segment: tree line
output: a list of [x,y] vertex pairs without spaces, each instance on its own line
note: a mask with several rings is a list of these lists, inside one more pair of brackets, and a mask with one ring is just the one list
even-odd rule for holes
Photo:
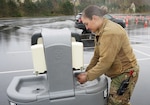
[[43,0],[35,2],[32,2],[32,0],[25,0],[24,3],[19,2],[19,0],[18,0],[17,4],[16,2],[13,1],[15,0],[11,0],[5,1],[7,0],[1,0],[0,5],[0,17],[24,17],[28,16],[26,17],[35,16],[45,16],[62,15],[73,15],[74,11],[74,5],[68,0]]
[[[91,4],[95,4],[99,6],[100,6],[104,5],[108,7],[109,13],[134,13],[132,12],[139,13],[150,13],[150,0],[86,0],[86,3],[85,0],[80,0],[80,5],[78,6],[78,10],[80,11],[84,9],[87,5]],[[134,7],[135,11],[133,11],[133,5],[131,4],[134,4],[135,8]]]
[[[66,15],[72,15],[77,14],[77,13],[82,11],[86,6],[91,4],[95,4],[99,6],[104,5],[108,7],[109,13],[130,13],[132,12],[131,7],[130,9],[132,3],[134,3],[136,8],[135,13],[149,12],[150,10],[150,5],[147,3],[144,4],[144,1],[149,1],[147,0],[109,0],[80,0],[80,4],[79,5],[75,5],[74,2],[77,0],[37,0],[37,2],[32,2],[32,0],[25,0],[24,3],[21,3],[20,0],[18,0],[15,2],[16,0],[1,0],[0,5],[0,17],[26,17],[43,16],[47,16]],[[70,1],[75,1],[71,3]]]

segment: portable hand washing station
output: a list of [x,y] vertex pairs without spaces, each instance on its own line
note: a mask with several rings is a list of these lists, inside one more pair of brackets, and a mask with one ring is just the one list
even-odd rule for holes
[[[75,78],[76,73],[84,72],[83,67],[83,44],[80,42],[72,42],[71,39],[71,32],[66,28],[63,29],[42,29],[42,31],[38,33],[33,34],[32,39],[32,44],[31,48],[33,60],[34,67],[34,71],[35,71],[37,75],[19,76],[14,77],[7,89],[8,100],[9,100],[10,105],[81,105],[79,104],[86,105],[104,105],[106,104],[108,89],[108,81],[106,77],[102,76],[97,79],[93,81],[88,81],[88,82],[84,84],[79,84],[76,80],[76,76]],[[39,44],[39,39],[43,39],[42,40]]]

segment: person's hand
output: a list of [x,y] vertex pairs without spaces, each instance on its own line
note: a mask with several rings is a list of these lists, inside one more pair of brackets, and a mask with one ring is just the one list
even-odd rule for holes
[[82,84],[86,82],[87,82],[87,73],[85,71],[84,73],[80,73],[77,77],[77,80]]

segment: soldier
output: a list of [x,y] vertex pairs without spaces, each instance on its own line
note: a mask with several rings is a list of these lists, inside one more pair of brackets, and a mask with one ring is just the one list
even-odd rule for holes
[[94,5],[91,5],[84,9],[82,16],[82,21],[86,28],[95,34],[95,45],[94,54],[87,68],[85,73],[82,73],[77,76],[78,81],[82,84],[84,82],[93,80],[97,78],[103,74],[111,78],[110,93],[109,92],[108,104],[106,105],[131,105],[130,102],[130,98],[133,92],[136,83],[138,78],[139,71],[139,67],[134,53],[129,41],[128,36],[125,30],[119,25],[103,17],[106,13],[104,9]]

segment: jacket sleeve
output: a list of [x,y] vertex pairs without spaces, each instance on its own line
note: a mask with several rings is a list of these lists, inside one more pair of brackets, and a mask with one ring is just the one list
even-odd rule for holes
[[94,65],[91,69],[87,71],[87,79],[89,80],[93,80],[97,78],[103,74],[107,72],[113,63],[117,54],[119,51],[121,45],[120,45],[121,43],[119,42],[121,42],[119,37],[118,36],[118,35],[109,34],[108,33],[104,35],[103,35],[100,40],[100,44],[98,48],[99,48],[99,58],[95,65],[95,67]]
[[87,65],[86,71],[90,70],[92,68],[97,64],[99,58],[99,54],[95,51],[97,50],[94,50],[94,54],[88,66]]

